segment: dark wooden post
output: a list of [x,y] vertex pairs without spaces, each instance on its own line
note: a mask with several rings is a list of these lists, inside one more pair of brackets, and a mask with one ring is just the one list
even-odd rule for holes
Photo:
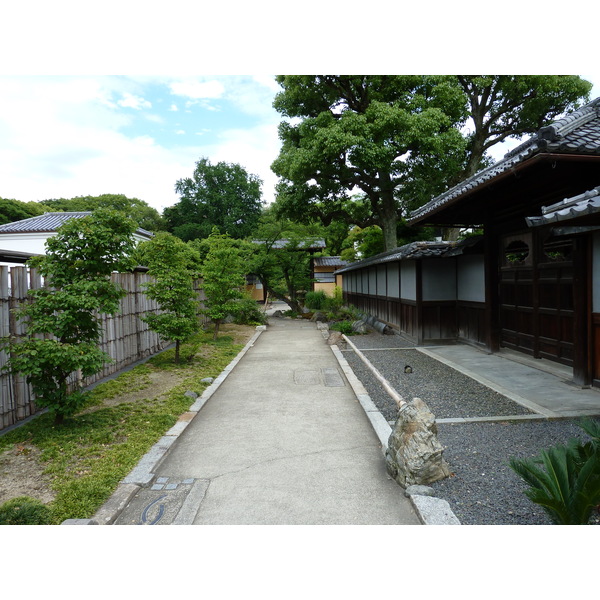
[[591,361],[590,326],[591,312],[588,300],[591,283],[589,268],[590,261],[588,260],[589,250],[589,237],[582,235],[573,237],[573,305],[574,311],[573,334],[574,341],[573,356],[573,382],[586,387],[592,383]]
[[499,238],[496,230],[491,223],[487,223],[484,228],[484,265],[485,287],[485,309],[484,313],[485,331],[485,342],[487,349],[491,352],[498,352],[500,345],[499,302],[499,270],[500,266],[499,245]]

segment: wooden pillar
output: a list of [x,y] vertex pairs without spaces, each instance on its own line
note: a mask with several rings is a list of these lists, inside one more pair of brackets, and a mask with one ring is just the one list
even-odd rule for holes
[[591,362],[592,356],[590,331],[591,327],[590,293],[591,294],[590,245],[588,236],[580,235],[573,238],[573,299],[574,315],[573,330],[574,344],[573,367],[573,382],[586,387],[592,383],[592,371]]
[[415,281],[416,291],[415,298],[416,302],[415,315],[416,322],[415,326],[416,332],[416,340],[418,345],[422,345],[424,338],[423,307],[423,296],[422,259],[415,260]]
[[491,223],[487,223],[484,228],[484,256],[485,298],[484,324],[485,328],[485,342],[487,349],[491,352],[498,352],[500,345],[499,300],[499,267],[500,269],[499,242],[498,233]]

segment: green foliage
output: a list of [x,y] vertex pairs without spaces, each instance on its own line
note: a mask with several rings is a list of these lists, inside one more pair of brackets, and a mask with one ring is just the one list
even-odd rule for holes
[[161,313],[148,313],[141,318],[164,339],[176,342],[175,363],[180,361],[180,344],[192,336],[198,330],[198,312],[199,308],[197,295],[193,288],[193,280],[199,270],[199,255],[192,248],[170,233],[160,231],[150,240],[139,245],[137,251],[137,256],[141,264],[146,265],[153,280],[145,284],[147,296],[158,303]]
[[320,290],[318,291],[311,291],[306,293],[305,300],[305,306],[312,310],[324,310],[326,307],[328,302],[328,298],[324,291]]
[[262,205],[260,186],[262,182],[256,175],[248,174],[241,165],[222,162],[212,165],[205,157],[197,162],[192,178],[179,179],[174,187],[181,198],[178,203],[164,210],[164,215],[170,230],[184,241],[209,237],[214,227],[218,227],[219,232],[227,234],[234,238],[243,238],[248,236],[259,219]]
[[11,352],[7,368],[24,375],[31,386],[39,407],[46,407],[54,414],[57,423],[76,412],[85,403],[85,393],[80,389],[69,390],[67,383],[70,374],[79,371],[84,377],[97,373],[110,358],[98,348],[101,332],[101,313],[113,314],[119,310],[119,300],[125,293],[110,281],[111,271],[130,269],[134,264],[132,260],[134,223],[115,211],[101,209],[87,217],[68,221],[47,242],[47,254],[30,260],[29,265],[39,270],[46,280],[46,286],[28,291],[32,300],[15,311],[19,319],[25,321],[26,333],[22,339],[4,339],[0,345]]
[[319,238],[320,227],[300,225],[285,219],[278,218],[273,210],[265,210],[255,232],[248,259],[248,271],[258,276],[264,287],[271,296],[285,302],[297,313],[301,313],[301,296],[298,291],[310,289],[311,279],[309,249]]
[[215,227],[206,241],[208,249],[202,267],[203,290],[205,295],[205,308],[204,313],[215,323],[214,338],[217,339],[219,327],[223,320],[230,315],[235,315],[241,307],[240,301],[244,296],[242,291],[245,285],[245,266],[242,254],[237,244],[227,234],[219,234]]
[[520,138],[525,135],[534,133],[565,113],[578,107],[582,100],[588,99],[592,84],[576,76],[528,75],[474,75],[470,76],[458,76],[457,80],[463,90],[469,106],[469,111],[474,127],[472,131],[467,137],[468,145],[467,158],[464,169],[456,174],[455,181],[471,176],[485,165],[481,162],[490,148],[510,137]]
[[356,333],[353,328],[352,322],[347,321],[339,321],[331,324],[330,327],[331,330],[338,331],[348,336],[355,335]]
[[100,208],[105,208],[118,211],[125,214],[129,218],[136,223],[138,227],[154,232],[166,229],[166,223],[157,210],[153,208],[142,200],[135,198],[129,198],[121,194],[103,194],[99,196],[82,196],[69,199],[50,199],[41,201],[38,206],[45,211],[63,212],[82,211],[94,211]]
[[17,200],[0,198],[0,225],[17,221],[41,215],[45,212],[44,208],[33,202],[24,202]]
[[[274,106],[284,117],[300,119],[295,123],[286,120],[280,124],[281,152],[271,167],[281,178],[278,188],[278,201],[286,216],[306,222],[319,219],[327,224],[332,218],[363,227],[375,224],[382,228],[385,250],[397,247],[396,225],[404,203],[413,197],[414,170],[429,171],[427,192],[441,190],[448,171],[453,172],[462,165],[465,141],[459,130],[467,117],[465,97],[458,83],[450,77],[332,75],[328,76],[281,76],[276,79],[283,89],[275,98]],[[358,187],[366,196],[367,218],[359,222],[348,204],[349,192]]]
[[12,499],[0,505],[0,525],[47,525],[51,523],[51,510],[40,501],[30,497],[25,496]]
[[555,524],[568,525],[583,525],[588,524],[592,510],[600,504],[600,425],[590,420],[586,420],[581,423],[582,428],[591,436],[592,440],[584,444],[578,440],[572,440],[566,445],[557,445],[541,452],[537,459],[511,459],[509,465],[530,487],[524,494],[533,502],[541,506]]
[[238,324],[255,325],[262,325],[266,323],[266,315],[254,299],[248,296],[245,296],[236,303],[234,323]]

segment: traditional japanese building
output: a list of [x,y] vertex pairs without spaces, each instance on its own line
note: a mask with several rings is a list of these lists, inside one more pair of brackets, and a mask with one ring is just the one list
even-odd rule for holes
[[[392,252],[343,268],[345,295],[419,342],[461,341],[477,345],[493,353],[503,348],[571,366],[575,384],[600,386],[600,98],[544,128],[492,166],[481,171],[437,197],[410,215],[409,224],[482,229],[481,239],[460,244],[445,243],[404,249],[394,257]],[[390,281],[392,290],[398,279],[399,291],[389,294]],[[365,275],[368,281],[367,296],[363,295]],[[384,288],[387,308],[382,304]]]

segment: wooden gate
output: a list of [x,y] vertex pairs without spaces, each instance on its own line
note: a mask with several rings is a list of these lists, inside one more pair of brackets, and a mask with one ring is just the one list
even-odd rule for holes
[[500,303],[500,346],[529,354],[536,358],[545,358],[573,367],[574,353],[574,329],[575,323],[573,242],[572,238],[553,238],[546,234],[527,232],[520,235],[505,236],[501,241],[499,289]]

